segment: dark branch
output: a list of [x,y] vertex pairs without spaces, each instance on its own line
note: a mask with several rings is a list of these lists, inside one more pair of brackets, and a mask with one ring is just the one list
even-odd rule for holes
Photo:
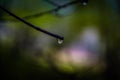
[[1,6],[0,7],[1,9],[10,15],[22,22],[36,30],[42,32],[51,36],[59,39],[64,40],[64,37],[57,35],[47,31],[35,26],[32,24],[17,16],[11,12]]
[[[61,9],[71,5],[76,4],[81,2],[81,0],[74,0],[76,1],[72,1],[68,3],[62,5],[58,5],[54,3],[54,5],[58,6],[57,7],[51,10],[44,12],[32,15],[23,17],[25,19],[29,19],[34,18],[45,15],[45,14],[49,14],[50,13],[55,12]],[[53,2],[49,1],[49,2],[53,4]]]

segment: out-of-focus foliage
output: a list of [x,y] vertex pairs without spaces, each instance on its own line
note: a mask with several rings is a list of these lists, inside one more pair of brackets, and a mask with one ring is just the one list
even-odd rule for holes
[[[48,80],[78,80],[82,79],[87,80],[101,80],[99,79],[105,80],[107,79],[118,80],[120,79],[119,74],[119,62],[120,56],[119,52],[120,42],[119,30],[120,22],[119,24],[120,18],[120,6],[118,5],[120,2],[117,0],[89,0],[88,4],[85,6],[80,3],[74,4],[61,9],[56,12],[52,12],[47,14],[35,17],[30,17],[32,18],[26,20],[35,25],[39,27],[47,30],[51,32],[56,33],[65,37],[63,44],[58,44],[57,40],[52,37],[37,31],[29,27],[18,20],[15,19],[11,16],[1,10],[0,11],[0,71],[2,75],[1,80],[5,80],[7,78],[14,80],[41,80],[39,79]],[[12,12],[21,17],[32,15],[54,9],[56,6],[50,3],[45,0],[0,0],[0,4]],[[74,0],[50,0],[60,5],[73,1]],[[107,77],[112,75],[112,78]]]

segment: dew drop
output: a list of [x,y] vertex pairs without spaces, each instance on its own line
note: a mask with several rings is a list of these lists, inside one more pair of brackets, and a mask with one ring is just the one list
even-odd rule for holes
[[63,42],[63,40],[59,39],[58,40],[58,44],[62,44]]
[[83,2],[83,5],[86,6],[88,4],[85,2]]

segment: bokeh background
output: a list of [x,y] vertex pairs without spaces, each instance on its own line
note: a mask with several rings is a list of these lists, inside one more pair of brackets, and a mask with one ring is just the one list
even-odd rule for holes
[[37,26],[41,28],[59,35],[64,36],[65,40],[60,45],[57,39],[43,33],[37,31],[33,29],[21,22],[21,21],[17,20],[0,9],[0,75],[1,80],[9,79],[14,80],[120,80],[120,41],[120,33],[119,29],[120,25],[120,11],[119,0],[88,0],[88,5],[82,4],[82,0],[78,0],[78,2],[72,5],[67,6],[55,11],[43,14],[44,15],[38,14],[57,8],[57,7],[68,3],[75,0],[0,0],[0,5],[4,6],[4,7],[18,16]]

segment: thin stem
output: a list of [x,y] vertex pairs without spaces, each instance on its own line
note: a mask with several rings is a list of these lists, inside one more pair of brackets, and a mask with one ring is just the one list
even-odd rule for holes
[[47,31],[35,26],[32,24],[17,16],[11,12],[1,6],[0,7],[1,9],[10,15],[24,23],[30,27],[31,27],[36,30],[42,32],[51,36],[59,39],[64,40],[64,37],[60,36],[56,34],[54,34],[50,32]]
[[[23,17],[25,19],[29,19],[41,16],[47,14],[57,11],[63,8],[67,7],[71,5],[76,4],[81,2],[81,0],[74,0],[76,1],[72,1],[62,5],[58,5],[52,2],[52,1],[48,3],[51,3],[57,6],[56,8],[43,12],[31,15]],[[47,0],[47,1],[48,1],[49,0]]]

